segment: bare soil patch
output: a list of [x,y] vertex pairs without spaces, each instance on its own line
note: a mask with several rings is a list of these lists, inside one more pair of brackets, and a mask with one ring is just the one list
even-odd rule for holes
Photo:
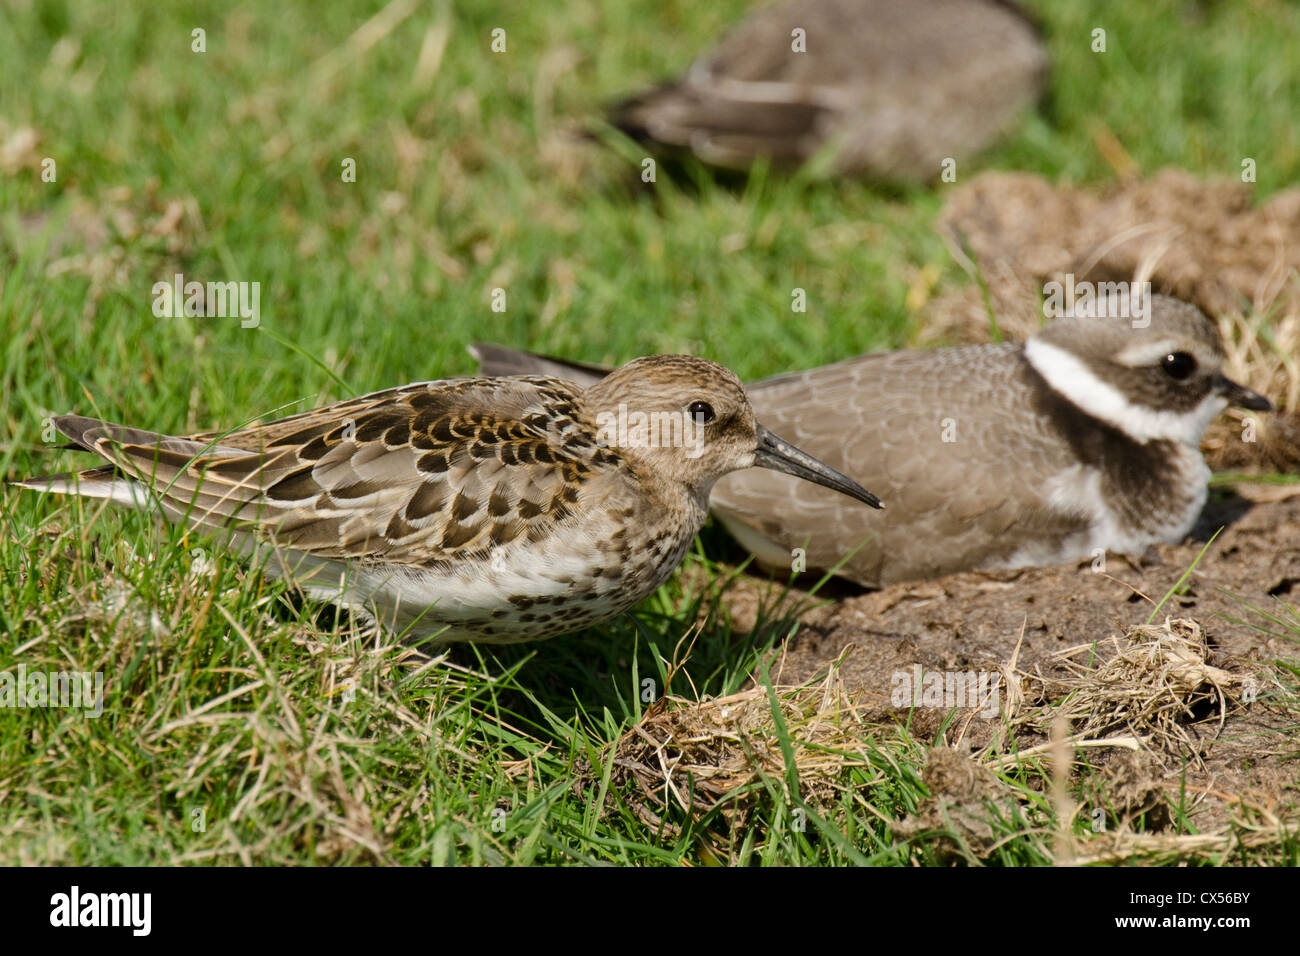
[[[1138,560],[1110,555],[1102,572],[1090,563],[991,574],[969,573],[862,594],[810,611],[772,664],[773,679],[792,684],[814,680],[838,661],[838,674],[865,716],[906,720],[919,736],[937,736],[948,712],[937,709],[900,710],[890,702],[893,675],[917,665],[932,671],[997,671],[1015,658],[1019,671],[1065,675],[1058,653],[1081,644],[1101,642],[1147,620],[1155,606],[1196,561],[1183,592],[1170,598],[1157,617],[1191,618],[1200,623],[1209,652],[1208,663],[1227,672],[1256,674],[1276,661],[1300,657],[1294,632],[1272,623],[1258,612],[1284,619],[1300,606],[1300,496],[1294,489],[1247,486],[1240,495],[1222,496],[1208,508],[1191,540],[1181,545],[1153,548]],[[1170,752],[1189,759],[1185,784],[1202,792],[1201,813],[1220,819],[1241,798],[1269,806],[1300,801],[1300,766],[1293,758],[1298,750],[1284,734],[1297,723],[1293,713],[1271,707],[1262,681],[1260,699],[1266,706],[1245,705],[1224,715],[1214,706],[1203,708],[1183,724],[1188,736]],[[1002,724],[972,713],[952,723],[942,738],[973,750],[988,742]],[[1182,785],[1181,760],[1166,760],[1156,774],[1170,788]],[[1196,562],[1205,540],[1228,520],[1232,520]],[[1043,735],[1030,732],[1019,738],[1023,746],[1042,742]],[[1106,647],[1098,647],[1099,662],[1110,655]],[[729,606],[742,614],[745,598]],[[1126,779],[1121,783],[1141,786],[1143,781]]]
[[[800,780],[808,775],[808,797],[833,793],[837,752],[844,767],[855,763],[854,738],[886,738],[897,723],[934,745],[923,779],[932,796],[913,813],[890,824],[899,840],[939,831],[955,858],[992,852],[999,838],[989,815],[1005,819],[1023,798],[995,777],[1021,761],[1061,768],[1062,791],[1048,795],[1060,820],[1104,808],[1109,825],[1083,846],[1067,836],[1041,842],[1052,859],[1079,862],[1174,859],[1201,852],[1217,859],[1293,835],[1300,824],[1300,766],[1292,733],[1298,722],[1293,678],[1278,662],[1300,658],[1300,487],[1250,485],[1216,494],[1191,539],[1182,545],[1153,548],[1142,557],[1108,556],[1103,570],[1092,563],[994,573],[967,573],[870,592],[849,593],[799,614],[797,630],[767,661],[776,698],[755,677],[751,687],[728,699],[661,700],[617,746],[616,775],[630,799],[643,802],[647,822],[659,823],[666,806],[701,813],[737,797],[725,815],[735,824],[746,816],[742,789],[763,775],[779,780],[788,772],[774,732],[774,707],[789,726]],[[986,672],[1002,678],[996,715],[987,707],[899,706],[893,694],[898,674]],[[721,598],[735,628],[743,631],[809,596],[755,576],[740,576]],[[1195,567],[1148,625],[1152,610]],[[1083,799],[1065,799],[1065,782]]]

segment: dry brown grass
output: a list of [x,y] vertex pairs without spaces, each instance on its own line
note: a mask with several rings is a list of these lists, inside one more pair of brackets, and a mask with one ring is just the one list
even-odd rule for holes
[[[1108,639],[1062,650],[1048,675],[1017,669],[1014,659],[1003,666],[1003,732],[977,753],[959,746],[930,749],[921,779],[927,794],[912,811],[888,821],[894,839],[920,841],[945,861],[989,859],[1009,839],[1028,839],[1044,857],[1060,862],[1151,862],[1180,856],[1219,860],[1250,851],[1274,849],[1300,834],[1300,822],[1273,800],[1212,792],[1176,778],[1187,760],[1199,764],[1229,719],[1278,682],[1261,670],[1220,667],[1198,622],[1171,618],[1161,625],[1136,625]],[[868,720],[840,683],[833,665],[824,680],[805,686],[755,687],[721,698],[661,697],[614,747],[611,784],[645,823],[677,836],[682,815],[698,820],[718,808],[734,840],[766,788],[779,787],[786,802],[799,798],[823,812],[852,789],[861,794],[885,779],[868,757],[899,740],[891,719]],[[1186,837],[1156,833],[1176,819],[1173,806],[1191,790],[1194,803],[1221,796],[1229,811],[1204,833]],[[1111,827],[1084,838],[1076,833],[1079,815],[1105,806]],[[799,794],[789,793],[791,761],[798,779]],[[1089,792],[1079,799],[1082,769],[1087,767]],[[779,724],[791,743],[787,755]]]
[[663,811],[671,806],[698,817],[720,807],[734,827],[743,824],[759,794],[761,780],[787,780],[788,766],[777,729],[778,718],[788,731],[802,799],[817,804],[832,795],[848,768],[868,764],[860,751],[864,730],[834,673],[816,685],[774,688],[776,706],[765,687],[750,688],[724,697],[693,701],[665,695],[654,702],[638,723],[615,744],[613,784],[624,792],[643,821],[656,827],[664,824]]
[[1029,706],[1010,716],[1013,727],[1049,734],[1055,721],[1063,718],[1071,734],[1088,741],[1117,735],[1140,741],[1146,752],[1173,759],[1199,754],[1204,746],[1201,736],[1190,733],[1188,726],[1214,720],[1219,731],[1233,707],[1256,700],[1262,683],[1272,680],[1257,672],[1231,672],[1208,663],[1212,653],[1199,623],[1189,619],[1167,619],[1163,625],[1138,625],[1104,641],[1077,645],[1055,655],[1064,675],[1022,675],[1030,687],[1024,698]]

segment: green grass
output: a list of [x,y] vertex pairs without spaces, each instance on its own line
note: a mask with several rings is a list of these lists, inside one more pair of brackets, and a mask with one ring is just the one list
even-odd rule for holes
[[[330,400],[405,381],[469,373],[466,343],[483,338],[603,363],[666,350],[709,355],[750,378],[907,343],[913,328],[907,293],[929,266],[938,270],[933,295],[967,281],[931,227],[946,187],[892,191],[758,173],[735,188],[688,169],[685,181],[639,182],[636,151],[575,144],[566,133],[610,101],[681,69],[748,4],[580,0],[567,4],[421,4],[368,46],[354,39],[364,17],[385,5],[31,2],[0,6],[0,137],[28,125],[40,134],[28,164],[0,172],[1,474],[17,476],[67,467],[45,436],[47,415],[72,410],[171,431],[230,426],[264,410]],[[698,613],[709,612],[687,671],[699,694],[738,689],[780,627],[757,641],[734,634],[716,600],[726,539],[711,530],[689,562],[712,584],[697,595],[678,577],[636,613],[599,631],[500,654],[458,650],[459,670],[398,664],[399,651],[362,646],[328,610],[302,604],[205,543],[135,516],[7,489],[0,492],[0,664],[104,671],[111,693],[98,721],[65,710],[0,710],[0,850],[5,862],[518,862],[711,863],[723,824],[709,817],[672,836],[646,827],[612,788],[573,789],[576,766],[601,767],[608,745],[640,715],[639,679],[658,680]],[[1253,3],[1035,4],[1051,37],[1054,88],[1049,104],[1008,141],[962,169],[1021,168],[1073,183],[1107,183],[1115,174],[1093,143],[1099,129],[1111,131],[1143,172],[1174,163],[1206,176],[1237,176],[1243,156],[1257,159],[1260,198],[1300,178],[1298,7],[1262,0]],[[790,780],[771,780],[731,857],[737,862],[816,864],[941,862],[940,840],[895,842],[885,823],[918,805],[925,745],[902,732],[864,745],[839,802],[791,827]],[[245,330],[236,319],[155,319],[150,286],[179,270],[189,278],[261,282],[261,328]],[[1025,816],[1007,818],[998,863],[1046,861],[1041,772],[1011,781],[1026,794]],[[348,672],[359,681],[355,700],[344,704],[335,689]],[[1091,54],[1089,31],[1106,27],[1110,53]],[[55,158],[58,181],[44,184],[32,162]],[[155,229],[173,201],[185,212],[175,229]],[[492,28],[507,29],[508,53],[487,51]],[[808,312],[791,314],[793,288],[807,290]],[[207,30],[207,53],[190,52],[193,28]],[[343,158],[357,160],[357,183],[340,180]],[[489,308],[495,287],[508,293],[505,313]]]

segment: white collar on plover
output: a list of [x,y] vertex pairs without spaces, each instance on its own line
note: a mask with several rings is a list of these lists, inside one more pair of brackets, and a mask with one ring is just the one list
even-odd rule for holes
[[1194,306],[1157,296],[1161,308],[1151,310],[1158,319],[1140,328],[1125,320],[1069,317],[1055,320],[1026,343],[1024,353],[1027,362],[1057,394],[1088,415],[1115,428],[1139,443],[1164,440],[1197,447],[1211,420],[1231,404],[1254,410],[1269,410],[1269,401],[1223,376],[1222,367],[1224,355],[1217,327]]

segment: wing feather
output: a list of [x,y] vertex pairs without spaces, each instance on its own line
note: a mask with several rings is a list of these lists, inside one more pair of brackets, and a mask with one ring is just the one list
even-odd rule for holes
[[[56,426],[79,446],[103,456],[112,465],[82,473],[95,487],[118,486],[109,496],[123,497],[122,484],[143,486],[172,518],[209,529],[227,528],[322,558],[372,559],[425,565],[448,562],[526,537],[537,539],[580,511],[573,487],[612,467],[608,451],[600,461],[591,454],[595,443],[575,444],[567,439],[591,430],[579,387],[540,375],[506,379],[415,383],[234,431],[171,436],[76,416],[56,417]],[[72,482],[56,487],[47,479],[44,488],[75,490]]]

